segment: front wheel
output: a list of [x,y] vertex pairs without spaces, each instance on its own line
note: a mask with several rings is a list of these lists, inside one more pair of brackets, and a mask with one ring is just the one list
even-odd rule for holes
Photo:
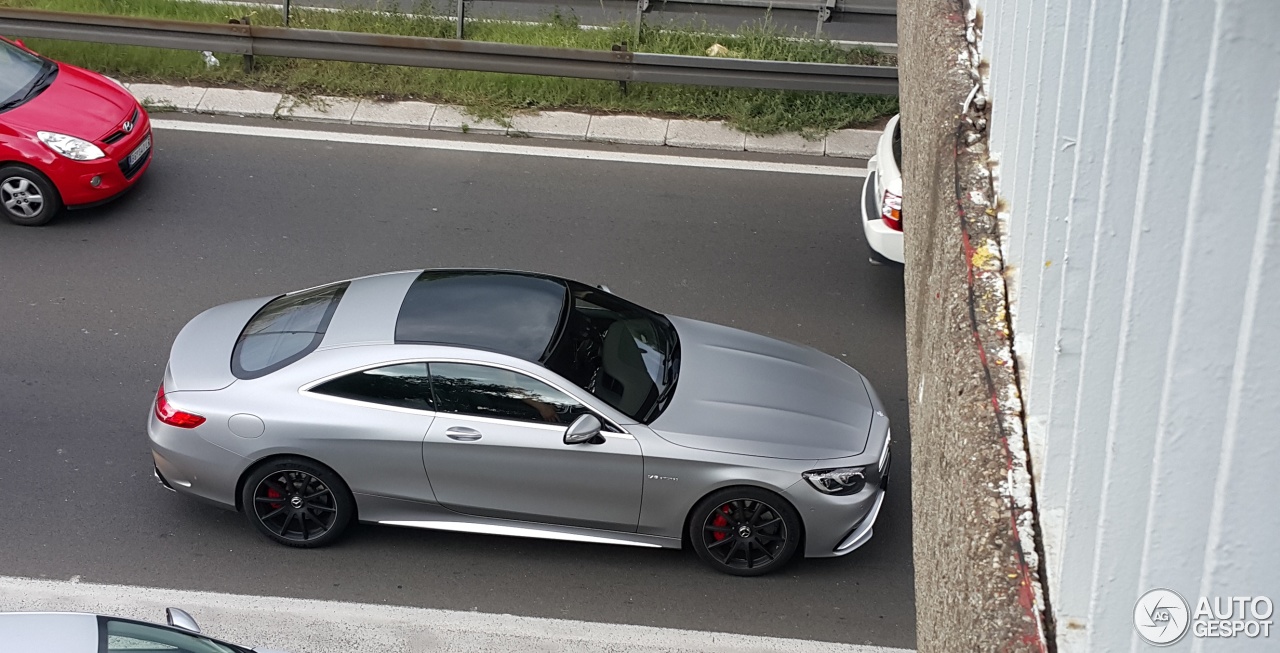
[[9,220],[16,224],[26,226],[38,226],[46,224],[58,214],[62,207],[61,198],[52,183],[40,173],[26,166],[9,165],[0,167],[0,206]]
[[254,471],[245,482],[242,491],[242,504],[245,515],[257,530],[278,543],[291,547],[310,548],[325,546],[339,539],[355,515],[355,505],[349,489],[337,474],[325,467],[303,459],[282,459],[267,464]]
[[755,576],[769,573],[785,565],[795,555],[801,536],[801,525],[795,510],[779,495],[759,488],[742,487],[720,490],[705,498],[695,507],[688,526],[690,540],[699,557],[711,567],[724,573],[742,576]]

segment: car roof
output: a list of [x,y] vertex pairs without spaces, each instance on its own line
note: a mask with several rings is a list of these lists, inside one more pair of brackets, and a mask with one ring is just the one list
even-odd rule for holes
[[56,651],[68,653],[97,653],[99,640],[97,615],[80,613],[32,612],[0,613],[0,641],[4,642],[6,650],[25,651]]
[[539,361],[551,343],[567,300],[566,282],[558,278],[539,274],[506,270],[464,269],[425,269],[383,274],[351,280],[332,318],[320,349],[361,344],[442,344],[495,351],[526,360]]

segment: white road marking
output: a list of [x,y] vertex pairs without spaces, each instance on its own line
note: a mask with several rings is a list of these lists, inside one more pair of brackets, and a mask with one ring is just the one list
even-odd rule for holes
[[658,544],[646,542],[631,541],[615,538],[556,532],[538,529],[488,524],[478,524],[459,522],[422,520],[379,521],[378,523],[386,525],[399,526],[459,532],[535,538],[568,541],[660,548]]
[[193,614],[205,634],[237,644],[285,650],[294,653],[417,653],[443,651],[454,653],[487,653],[503,651],[645,653],[911,653],[902,649],[673,629],[455,611],[230,594],[4,577],[0,577],[0,611],[65,611],[99,613],[163,623],[165,607],[179,607]]
[[154,129],[244,136],[414,148],[600,161],[764,172],[863,178],[868,174],[866,168],[844,166],[786,163],[627,152],[508,144],[503,143],[396,136],[317,130],[156,119],[151,122]]

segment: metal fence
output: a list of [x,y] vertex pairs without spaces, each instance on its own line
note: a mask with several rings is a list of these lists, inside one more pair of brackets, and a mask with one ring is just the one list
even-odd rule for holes
[[236,24],[211,24],[139,18],[0,8],[0,32],[31,37],[236,54],[287,57],[348,62],[593,79],[622,82],[647,82],[762,89],[839,92],[884,95],[897,95],[897,68],[887,67],[734,59],[632,52],[623,50],[604,51],[520,45],[488,42]]

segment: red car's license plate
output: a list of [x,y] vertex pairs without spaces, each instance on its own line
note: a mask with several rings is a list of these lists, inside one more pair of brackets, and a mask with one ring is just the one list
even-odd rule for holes
[[149,133],[142,143],[129,154],[128,158],[127,165],[133,166],[147,154],[151,146],[151,137]]

